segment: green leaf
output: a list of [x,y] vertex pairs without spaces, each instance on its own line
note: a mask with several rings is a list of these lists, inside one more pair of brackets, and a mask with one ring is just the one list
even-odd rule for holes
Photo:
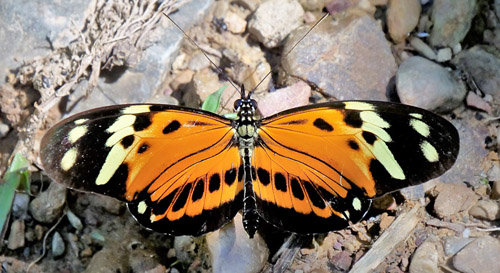
[[214,113],[218,110],[220,104],[221,98],[223,92],[227,87],[227,85],[224,85],[216,91],[208,96],[206,100],[203,103],[201,109],[204,110]]
[[30,179],[30,174],[28,170],[29,164],[28,160],[21,155],[20,154],[16,154],[11,164],[4,175],[3,179],[0,183],[0,238],[3,242],[3,236],[5,233],[7,224],[14,198],[16,190],[22,185],[24,189],[29,189]]

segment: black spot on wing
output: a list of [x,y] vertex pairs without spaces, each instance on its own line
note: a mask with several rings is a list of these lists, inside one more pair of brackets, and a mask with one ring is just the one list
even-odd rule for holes
[[185,185],[181,193],[180,194],[177,198],[172,208],[172,211],[176,212],[183,208],[186,204],[187,200],[189,196],[192,185],[193,184],[189,183]]
[[120,141],[122,142],[120,142],[124,149],[126,149],[130,147],[133,143],[135,138],[133,135],[129,135],[125,137]]
[[324,201],[313,186],[308,182],[304,182],[306,183],[303,183],[305,189],[308,195],[311,202],[314,206],[319,208],[322,209],[326,208],[325,202]]
[[238,180],[239,182],[243,181],[244,173],[244,169],[243,164],[239,166],[238,171]]
[[210,177],[209,184],[209,190],[211,193],[216,191],[220,189],[221,183],[220,175],[217,172]]
[[355,150],[359,150],[359,146],[356,141],[351,139],[352,140],[348,140],[348,144],[351,149]]
[[195,202],[201,199],[203,195],[204,191],[204,183],[205,185],[203,178],[201,178],[197,181],[192,194],[192,201]]
[[235,168],[230,168],[232,169],[227,170],[224,175],[224,182],[229,186],[230,186],[234,183],[236,179],[237,173]]
[[345,114],[344,118],[344,122],[348,125],[355,128],[359,128],[361,127],[363,122],[361,119],[358,111],[346,111]]
[[319,129],[322,130],[329,132],[333,131],[334,130],[333,126],[332,126],[327,122],[324,119],[320,118],[316,118],[313,123],[314,126]]
[[151,124],[150,114],[148,113],[144,113],[146,114],[140,114],[136,115],[136,119],[133,125],[133,127],[136,132],[144,130],[148,128]]
[[172,120],[163,130],[163,134],[168,134],[173,132],[179,129],[181,125],[178,120]]
[[260,182],[265,186],[269,185],[270,181],[270,175],[268,171],[262,168],[258,168],[257,173],[258,177]]
[[371,145],[373,145],[377,139],[375,135],[372,133],[367,131],[363,131],[362,134],[362,136],[367,143]]
[[149,147],[149,145],[145,143],[143,143],[139,148],[137,152],[139,154],[141,154],[145,152]]
[[155,205],[151,205],[149,206],[153,208],[152,212],[156,215],[161,215],[165,213],[168,209],[172,203],[172,202],[176,195],[179,189],[178,188],[174,190],[164,198],[160,199]]
[[285,176],[282,173],[278,172],[274,174],[274,178],[275,184],[276,189],[280,191],[285,192],[287,191],[287,185]]
[[291,187],[292,193],[294,196],[296,198],[300,200],[304,200],[304,193],[301,187],[299,182],[296,178],[292,178],[291,181]]

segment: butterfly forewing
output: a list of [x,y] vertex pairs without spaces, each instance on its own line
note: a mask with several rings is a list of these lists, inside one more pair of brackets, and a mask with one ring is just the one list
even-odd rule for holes
[[256,171],[254,187],[261,216],[269,222],[289,230],[304,233],[314,233],[346,227],[348,221],[355,222],[360,220],[369,208],[370,199],[398,189],[424,182],[442,174],[452,166],[456,159],[459,149],[458,132],[448,121],[430,112],[417,108],[394,103],[353,101],[349,102],[335,102],[292,109],[264,119],[258,131],[259,138],[256,145],[253,161]]
[[41,158],[47,174],[52,178],[73,188],[107,195],[128,202],[131,211],[141,224],[161,232],[173,234],[201,234],[218,228],[231,219],[241,207],[242,189],[241,161],[237,146],[234,141],[234,130],[231,125],[231,121],[207,112],[173,106],[157,105],[121,105],[96,109],[76,115],[63,121],[50,130],[42,140]]

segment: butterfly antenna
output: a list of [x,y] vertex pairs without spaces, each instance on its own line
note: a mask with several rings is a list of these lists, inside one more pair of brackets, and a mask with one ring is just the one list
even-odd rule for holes
[[[287,57],[296,47],[307,35],[329,15],[329,13],[326,13],[298,40],[291,48],[286,54],[281,58],[283,58]],[[272,68],[256,86],[249,94],[253,94],[254,92],[264,81],[273,71],[276,67],[276,66]]]
[[[212,61],[212,60],[208,55],[205,50],[202,49],[186,32],[172,19],[164,12],[162,13],[176,26],[191,43],[199,49],[202,53],[217,70],[221,75],[225,75],[224,71]],[[236,90],[241,93],[241,91],[240,90],[232,80],[228,78],[226,78],[227,80],[235,89]]]

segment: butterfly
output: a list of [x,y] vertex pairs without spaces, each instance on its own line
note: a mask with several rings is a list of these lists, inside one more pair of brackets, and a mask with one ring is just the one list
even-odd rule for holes
[[262,119],[256,117],[257,102],[242,87],[241,98],[235,101],[236,119],[229,119],[206,111],[177,106],[154,104],[139,104],[117,105],[89,110],[65,119],[53,127],[44,135],[41,145],[41,161],[49,177],[74,189],[103,194],[126,202],[131,213],[140,224],[152,230],[173,235],[200,235],[220,228],[242,210],[244,227],[250,238],[254,236],[261,221],[265,221],[281,229],[301,234],[322,233],[342,229],[361,220],[370,208],[372,199],[408,186],[419,184],[441,175],[453,165],[459,152],[459,135],[453,125],[445,119],[428,111],[407,105],[377,101],[335,101],[290,109]]

